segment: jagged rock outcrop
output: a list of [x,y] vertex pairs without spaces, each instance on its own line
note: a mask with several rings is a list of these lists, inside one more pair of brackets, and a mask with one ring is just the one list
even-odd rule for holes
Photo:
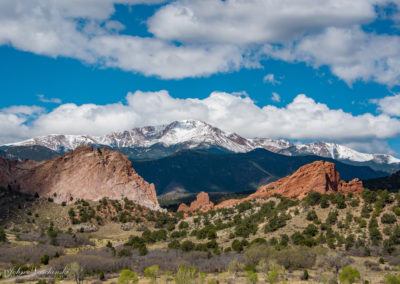
[[358,179],[355,179],[349,182],[346,182],[340,179],[340,174],[336,171],[336,167],[334,163],[319,161],[303,166],[291,175],[266,185],[260,186],[256,192],[252,196],[253,198],[266,197],[277,194],[290,198],[302,199],[307,196],[309,192],[314,191],[322,194],[339,193],[347,194],[351,192],[358,194],[362,192],[363,188],[362,182]]
[[26,193],[33,194],[37,192],[40,196],[47,197],[52,197],[54,201],[59,203],[63,201],[69,202],[77,199],[98,200],[104,197],[120,200],[125,197],[153,210],[160,210],[154,185],[148,183],[135,172],[130,161],[124,155],[117,151],[113,151],[106,148],[98,149],[94,149],[89,146],[79,146],[74,150],[62,156],[49,160],[38,162],[29,160],[21,161],[11,161],[0,158],[0,186],[6,187],[8,186]]
[[214,203],[210,201],[209,196],[208,194],[204,192],[200,192],[197,196],[195,201],[191,202],[190,207],[183,203],[179,206],[178,211],[179,212],[189,213],[190,212],[206,212],[213,209],[214,207]]
[[[319,161],[317,161],[301,167],[293,174],[266,185],[260,186],[256,192],[243,199],[232,199],[226,200],[214,206],[209,206],[207,210],[214,209],[218,209],[231,206],[245,201],[259,199],[265,199],[277,194],[288,198],[303,199],[312,191],[318,192],[322,194],[339,193],[347,194],[350,193],[360,194],[364,189],[362,183],[359,179],[356,179],[346,182],[340,179],[340,174],[336,171],[336,167],[334,163]],[[191,209],[187,212],[193,212]]]

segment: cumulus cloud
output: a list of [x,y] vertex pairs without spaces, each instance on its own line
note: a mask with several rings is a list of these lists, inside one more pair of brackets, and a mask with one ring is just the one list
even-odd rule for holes
[[352,149],[355,149],[361,152],[366,153],[381,153],[393,155],[399,155],[399,153],[398,153],[391,148],[387,141],[383,140],[377,140],[373,139],[375,140],[364,141],[350,142],[344,142],[343,145],[348,147]]
[[[377,8],[392,2],[391,0],[322,0],[187,0],[166,1],[160,0],[89,0],[85,1],[31,0],[6,0],[0,2],[0,45],[10,45],[18,49],[52,57],[64,56],[77,59],[96,66],[117,68],[150,76],[156,76],[166,79],[206,76],[220,72],[229,72],[244,68],[261,67],[260,62],[266,55],[288,61],[304,61],[317,68],[322,65],[328,65],[334,74],[350,83],[359,79],[391,85],[398,84],[400,75],[399,62],[400,41],[397,36],[379,35],[364,32],[360,26],[373,22],[380,16]],[[147,22],[148,31],[155,36],[146,38],[120,33],[125,28],[124,24],[112,18],[115,12],[115,5],[155,4],[165,2]]]
[[391,96],[387,96],[381,99],[376,99],[370,101],[378,105],[378,110],[386,114],[394,116],[400,116],[400,94],[396,94],[398,95]]
[[274,74],[268,74],[264,76],[263,81],[265,83],[267,82],[273,85],[280,84],[282,83],[280,81],[276,79]]
[[127,36],[109,35],[107,36],[102,36],[92,39],[91,43],[92,49],[104,65],[111,67],[120,68],[127,71],[140,72],[146,75],[156,75],[165,79],[206,76],[219,72],[225,72],[239,69],[244,66],[250,67],[252,66],[256,67],[257,63],[253,62],[250,58],[246,59],[242,49],[231,45],[213,45],[205,46],[191,45],[179,46],[160,40],[152,38],[146,38]]
[[105,105],[88,104],[78,105],[70,103],[61,105],[49,112],[30,116],[16,114],[5,109],[0,111],[0,140],[4,143],[40,135],[54,133],[101,135],[115,131],[125,130],[141,126],[163,124],[176,120],[191,119],[203,120],[228,132],[235,132],[246,137],[286,138],[296,140],[325,140],[350,143],[358,143],[395,137],[400,134],[400,120],[392,118],[385,114],[375,115],[368,113],[356,116],[339,109],[331,109],[326,105],[317,102],[303,94],[298,95],[293,101],[281,108],[271,105],[260,107],[248,96],[218,92],[214,92],[204,99],[179,99],[171,97],[167,91],[151,92],[136,91],[127,94],[125,102],[121,102]]
[[128,71],[142,73],[149,76],[155,75],[165,79],[205,76],[219,72],[236,70],[242,67],[255,67],[259,64],[246,58],[246,49],[232,45],[225,44],[215,45],[202,44],[198,45],[179,45],[152,37],[145,38],[117,33],[125,27],[121,22],[108,20],[115,11],[114,4],[125,4],[130,5],[142,3],[158,3],[164,1],[112,0],[91,0],[82,2],[78,1],[35,0],[29,1],[13,0],[0,2],[0,45],[9,44],[18,49],[52,57],[62,56],[75,58],[91,64],[122,69]]
[[31,115],[29,116],[35,115],[41,113],[45,111],[44,108],[37,106],[36,106],[17,105],[13,106],[12,106],[0,109],[0,112],[7,114],[22,115]]
[[317,68],[323,65],[330,66],[333,73],[350,84],[359,79],[366,81],[374,81],[392,86],[400,84],[400,36],[381,35],[364,32],[360,26],[356,26],[351,28],[328,28],[322,33],[306,36],[295,42],[280,46],[268,44],[264,46],[263,52],[275,58],[293,62],[305,62]]
[[159,38],[189,42],[202,42],[248,44],[271,42],[280,43],[290,40],[311,30],[316,30],[331,26],[339,27],[368,22],[374,19],[376,15],[373,5],[383,1],[359,0],[352,1],[338,0],[327,0],[323,1],[315,0],[278,0],[274,1],[254,0],[179,0],[160,8],[148,22],[149,31]]
[[32,128],[26,125],[29,120],[33,120],[37,118],[39,114],[43,114],[45,111],[44,109],[38,106],[32,106],[21,105],[17,106],[12,106],[5,108],[0,109],[0,143],[4,143],[24,139],[28,137],[33,134]]

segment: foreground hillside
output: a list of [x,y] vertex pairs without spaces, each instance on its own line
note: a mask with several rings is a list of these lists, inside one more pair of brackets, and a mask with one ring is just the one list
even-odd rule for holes
[[158,195],[169,192],[198,192],[202,191],[213,192],[230,192],[255,191],[259,186],[286,176],[293,173],[300,167],[306,164],[321,160],[328,161],[336,164],[337,169],[340,173],[343,180],[350,180],[355,178],[366,179],[383,176],[387,174],[381,172],[377,172],[368,167],[361,167],[348,165],[335,160],[323,158],[316,156],[296,156],[292,157],[276,154],[263,149],[258,149],[248,153],[238,154],[215,154],[203,151],[183,151],[162,159],[155,160],[133,161],[133,165],[137,172],[146,180],[155,184]]
[[[201,192],[190,206],[182,204],[176,212],[157,211],[136,199],[122,198],[118,200],[99,195],[91,200],[76,198],[67,202],[55,203],[57,195],[46,196],[22,191],[14,183],[0,189],[0,277],[6,282],[33,282],[46,283],[76,281],[106,281],[110,283],[166,283],[173,281],[178,284],[189,283],[268,283],[310,281],[316,283],[352,283],[356,280],[371,283],[397,281],[397,267],[400,263],[400,196],[383,190],[371,191],[363,188],[361,180],[355,179],[348,182],[341,180],[335,163],[316,161],[298,169],[291,175],[259,187],[256,192],[245,197],[227,200],[215,205],[210,201],[207,193]],[[62,169],[64,163],[87,157],[86,165],[92,165],[95,169],[120,154],[106,149],[100,152],[89,147],[82,147],[62,157],[51,160],[51,168]],[[2,160],[11,165],[2,172],[3,178],[36,163],[31,161],[21,162]],[[108,166],[101,171],[118,173],[117,167]],[[28,171],[31,175],[36,171],[35,167]]]
[[[274,196],[261,200],[244,202],[234,206],[206,212],[194,212],[184,218],[183,213],[170,213],[154,212],[136,205],[127,199],[120,201],[106,199],[91,201],[78,200],[71,204],[55,204],[51,199],[37,198],[22,194],[9,189],[1,189],[1,222],[6,234],[0,233],[0,268],[3,279],[10,277],[10,282],[45,279],[50,282],[55,277],[68,280],[74,276],[69,273],[61,273],[66,266],[79,271],[79,277],[93,281],[102,279],[116,281],[123,269],[130,269],[141,279],[155,279],[162,284],[169,279],[178,283],[196,283],[192,281],[181,282],[181,278],[196,279],[197,283],[215,283],[216,279],[221,283],[246,283],[287,281],[293,283],[308,279],[316,284],[346,277],[347,272],[357,270],[361,280],[376,283],[397,274],[397,267],[400,263],[400,197],[385,191],[373,192],[366,190],[360,195],[324,194],[312,192],[301,201]],[[50,269],[61,271],[59,275],[33,274],[35,267],[38,272]],[[15,275],[18,268],[28,275]]]

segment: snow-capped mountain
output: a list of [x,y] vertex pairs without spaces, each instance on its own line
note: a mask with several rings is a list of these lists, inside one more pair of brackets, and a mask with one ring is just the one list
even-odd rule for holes
[[148,126],[120,132],[115,132],[102,136],[74,135],[50,135],[38,137],[15,143],[4,145],[5,147],[28,146],[43,146],[59,153],[63,153],[74,149],[80,145],[106,146],[114,149],[118,149],[131,158],[157,158],[169,155],[179,150],[186,149],[216,149],[227,152],[242,153],[248,152],[257,148],[263,148],[276,153],[292,156],[297,155],[315,155],[355,163],[366,163],[380,165],[395,165],[394,168],[400,168],[400,160],[390,155],[361,153],[345,146],[333,143],[318,142],[303,144],[295,144],[282,139],[277,140],[266,138],[256,138],[250,139],[242,137],[235,133],[228,133],[201,121],[189,120],[176,121],[166,125]]
[[366,162],[371,161],[382,164],[389,164],[400,163],[400,159],[398,159],[390,155],[384,154],[375,154],[361,153],[345,146],[334,143],[320,142],[314,142],[295,146],[299,154],[312,154],[324,157],[327,157],[338,160],[348,160],[356,162]]
[[186,144],[182,148],[191,149],[201,147],[203,148],[216,147],[232,152],[248,152],[255,148],[253,142],[234,133],[228,134],[202,121],[188,120],[183,121],[175,121],[168,125],[148,126],[120,132],[115,132],[102,136],[72,135],[62,135],[56,134],[38,137],[19,142],[3,145],[6,146],[30,146],[34,145],[43,146],[58,152],[63,152],[72,150],[81,145],[102,145],[114,148],[136,148],[134,147],[147,148],[158,144],[167,147]]

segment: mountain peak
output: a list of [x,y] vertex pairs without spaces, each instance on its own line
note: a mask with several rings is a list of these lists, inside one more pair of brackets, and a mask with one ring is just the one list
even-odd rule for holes
[[64,153],[74,149],[80,145],[92,145],[98,147],[105,146],[122,151],[132,159],[153,158],[160,158],[171,154],[179,150],[190,149],[214,149],[225,152],[242,153],[248,152],[258,148],[262,148],[276,153],[290,156],[307,155],[315,155],[351,163],[363,163],[376,169],[391,172],[400,169],[400,159],[386,154],[371,154],[359,152],[339,144],[319,141],[305,144],[295,144],[283,139],[257,138],[249,139],[234,133],[228,133],[201,120],[181,120],[161,125],[140,127],[120,132],[115,132],[102,136],[76,135],[68,135],[56,134],[34,138],[20,142],[6,145],[6,147],[19,146],[43,146],[60,153]]

